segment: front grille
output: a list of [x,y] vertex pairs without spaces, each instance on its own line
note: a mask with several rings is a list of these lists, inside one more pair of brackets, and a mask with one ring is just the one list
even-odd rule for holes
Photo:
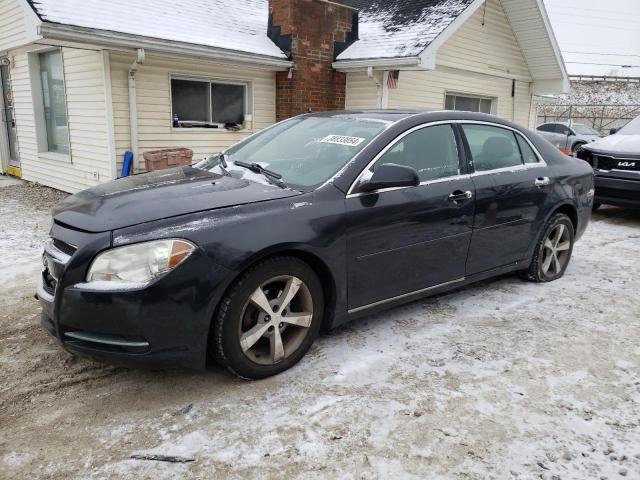
[[595,158],[595,162],[594,167],[604,170],[617,170],[640,171],[640,159],[635,159],[619,158],[608,156],[597,155]]
[[69,244],[58,239],[53,239],[53,245],[59,250],[67,255],[71,256],[76,252],[77,248]]
[[57,283],[56,279],[51,275],[47,267],[42,273],[43,277],[43,287],[46,292],[50,295],[54,296]]

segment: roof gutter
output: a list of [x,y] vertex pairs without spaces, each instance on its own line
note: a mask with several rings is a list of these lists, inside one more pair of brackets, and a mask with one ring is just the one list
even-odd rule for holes
[[278,58],[265,55],[260,55],[208,46],[153,38],[115,32],[47,23],[43,23],[40,27],[40,35],[44,38],[53,40],[85,43],[108,48],[143,49],[148,52],[182,56],[186,55],[205,59],[264,66],[280,71],[284,71],[292,67],[293,63],[283,58]]
[[374,69],[382,70],[397,69],[398,67],[407,68],[426,69],[426,67],[422,65],[422,59],[418,56],[413,56],[409,57],[381,58],[349,60],[338,60],[332,63],[332,67],[337,70],[343,72],[367,69],[370,67]]

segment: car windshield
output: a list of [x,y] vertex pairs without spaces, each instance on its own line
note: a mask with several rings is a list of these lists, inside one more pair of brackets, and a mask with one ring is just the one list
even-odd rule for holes
[[[298,117],[275,125],[235,145],[223,152],[224,159],[221,163],[221,154],[211,157],[195,167],[241,178],[249,178],[263,183],[274,182],[274,178],[285,185],[303,190],[312,189],[327,181],[378,135],[392,123],[380,120],[328,117]],[[260,167],[269,170],[266,175],[260,173]],[[252,169],[247,168],[247,164],[258,164]]]
[[587,126],[583,124],[572,124],[572,128],[577,134],[582,135],[602,135],[598,131]]
[[640,135],[640,117],[633,120],[617,132],[617,134],[622,135]]

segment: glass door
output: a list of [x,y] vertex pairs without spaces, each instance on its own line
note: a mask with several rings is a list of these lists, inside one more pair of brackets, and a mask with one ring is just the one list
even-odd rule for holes
[[3,156],[8,154],[8,163],[3,157],[3,163],[11,167],[19,168],[19,161],[16,143],[17,139],[16,125],[14,111],[14,105],[12,92],[9,73],[9,67],[6,65],[0,65],[0,88],[2,95],[2,100],[0,104],[2,111],[0,111],[0,134],[7,140],[3,143],[6,145],[5,152],[0,152]]

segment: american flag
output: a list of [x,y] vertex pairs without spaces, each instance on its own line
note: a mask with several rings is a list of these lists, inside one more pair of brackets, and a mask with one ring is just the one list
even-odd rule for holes
[[387,83],[387,87],[390,89],[396,89],[398,85],[399,76],[400,72],[399,70],[393,70],[388,72]]

